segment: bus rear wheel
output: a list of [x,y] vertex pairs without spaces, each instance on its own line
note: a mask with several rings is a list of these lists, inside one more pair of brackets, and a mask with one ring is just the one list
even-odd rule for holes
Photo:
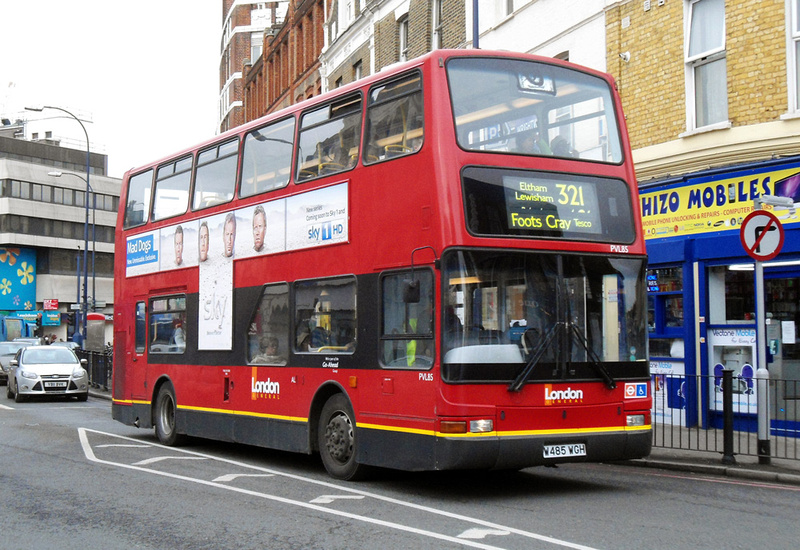
[[174,446],[179,444],[182,440],[177,431],[176,420],[176,414],[177,408],[175,394],[171,384],[164,384],[159,390],[156,400],[154,415],[155,415],[154,422],[156,435],[161,443],[168,446]]
[[328,399],[321,412],[318,430],[318,443],[322,461],[328,473],[335,478],[345,480],[354,480],[362,477],[365,471],[365,467],[356,461],[357,448],[356,431],[353,411],[346,397],[341,394],[336,394]]

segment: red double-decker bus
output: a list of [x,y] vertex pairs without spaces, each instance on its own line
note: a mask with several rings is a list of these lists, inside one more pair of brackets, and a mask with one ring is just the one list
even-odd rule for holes
[[513,469],[564,462],[613,460],[647,456],[651,447],[645,256],[634,170],[619,98],[610,76],[546,57],[474,50],[439,50],[235,129],[191,149],[125,174],[116,244],[113,415],[120,422],[154,430],[165,445],[194,436],[320,455],[326,468],[335,478],[354,479],[371,466],[410,470]]

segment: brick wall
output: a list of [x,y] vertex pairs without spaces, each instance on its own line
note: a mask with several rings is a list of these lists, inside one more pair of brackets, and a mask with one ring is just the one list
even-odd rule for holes
[[[606,13],[607,37],[607,69],[617,79],[632,145],[635,149],[678,139],[680,134],[686,131],[686,83],[684,57],[684,2],[680,0],[666,0],[663,6],[658,6],[658,0],[652,0],[650,11],[644,11],[642,1],[634,0],[611,7]],[[780,0],[759,0],[752,2],[731,2],[726,2],[726,31],[728,110],[730,123],[735,127],[777,120],[787,109],[784,1]],[[623,52],[630,52],[630,61],[626,62],[618,56]],[[630,26],[623,28],[622,21],[629,17]]]

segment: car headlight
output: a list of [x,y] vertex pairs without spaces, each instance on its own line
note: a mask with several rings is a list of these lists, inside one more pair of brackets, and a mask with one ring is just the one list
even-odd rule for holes
[[36,373],[31,371],[22,370],[20,373],[22,377],[34,380],[38,378],[38,377]]
[[72,377],[75,378],[80,378],[88,376],[86,370],[81,367],[78,367],[73,370]]

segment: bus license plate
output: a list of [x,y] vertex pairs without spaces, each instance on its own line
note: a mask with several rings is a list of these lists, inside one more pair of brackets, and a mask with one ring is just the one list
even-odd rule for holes
[[586,456],[586,446],[582,443],[575,444],[545,445],[543,451],[543,457],[546,458],[573,457],[578,456]]
[[67,382],[44,382],[44,386],[50,388],[62,388],[67,387]]

